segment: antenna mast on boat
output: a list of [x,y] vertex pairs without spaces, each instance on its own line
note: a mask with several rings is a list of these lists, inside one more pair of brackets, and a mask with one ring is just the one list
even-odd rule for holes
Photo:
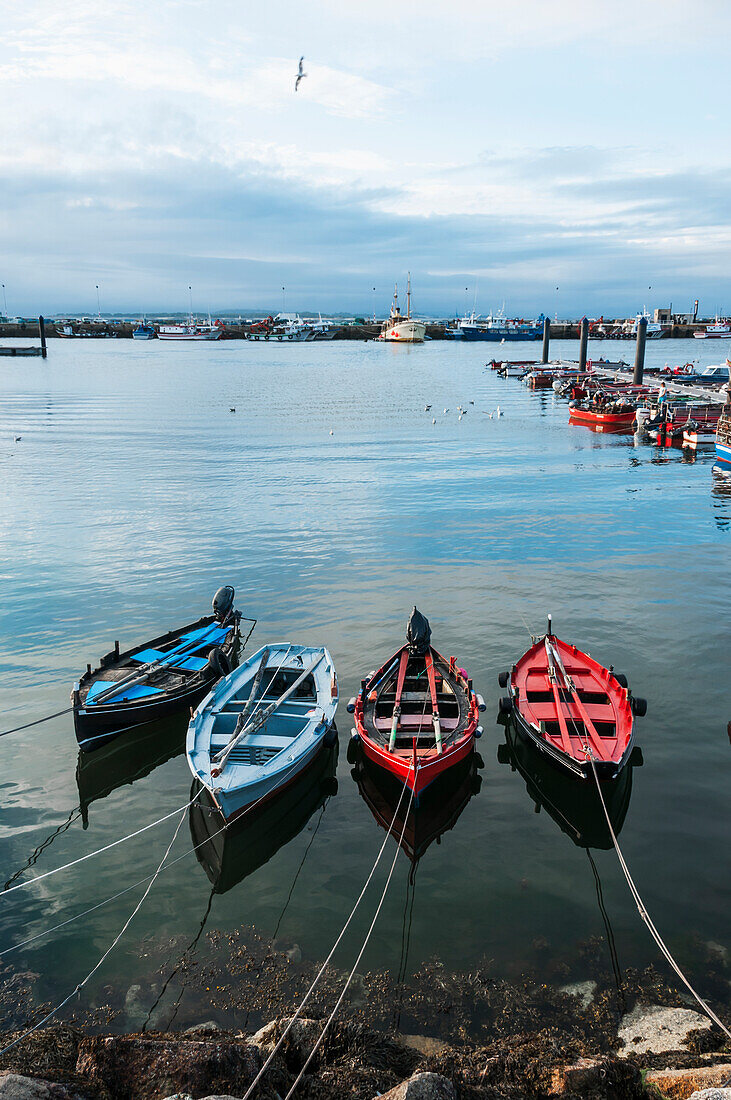
[[411,319],[411,300],[410,277],[410,272],[408,272],[407,283],[407,319]]

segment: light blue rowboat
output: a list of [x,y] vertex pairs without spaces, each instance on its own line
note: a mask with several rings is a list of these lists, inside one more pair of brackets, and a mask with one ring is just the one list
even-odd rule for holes
[[227,822],[286,786],[312,761],[324,744],[332,744],[335,736],[334,719],[338,701],[338,685],[333,659],[325,647],[309,647],[285,643],[267,645],[218,683],[193,714],[188,729],[186,751],[192,774],[208,790]]

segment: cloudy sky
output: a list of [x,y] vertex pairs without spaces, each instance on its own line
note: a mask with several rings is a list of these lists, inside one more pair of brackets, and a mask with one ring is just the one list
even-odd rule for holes
[[[416,309],[441,314],[505,306],[510,315],[629,312],[666,303],[687,310],[697,295],[704,313],[731,307],[731,149],[728,107],[730,5],[727,0],[401,0],[317,0],[242,4],[239,0],[5,0],[0,31],[0,273],[11,313],[95,311],[98,283],[104,311],[186,310],[190,283],[198,310],[266,310],[287,309],[366,312],[386,310],[394,281],[411,269]],[[294,78],[300,53],[308,75],[295,95]]]

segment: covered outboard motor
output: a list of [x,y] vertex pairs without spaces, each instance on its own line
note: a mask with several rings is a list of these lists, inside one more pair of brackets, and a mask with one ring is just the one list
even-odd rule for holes
[[215,594],[212,603],[212,608],[217,621],[224,624],[233,610],[235,595],[235,590],[231,585],[222,586]]
[[414,605],[407,627],[406,638],[410,653],[415,656],[423,656],[429,651],[431,636],[431,629],[428,621]]

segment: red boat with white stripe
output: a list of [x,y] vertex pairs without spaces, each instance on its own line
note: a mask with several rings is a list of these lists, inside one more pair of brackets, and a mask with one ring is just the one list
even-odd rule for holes
[[509,671],[499,675],[500,686],[508,687],[509,695],[500,701],[501,713],[511,715],[519,732],[552,761],[580,778],[591,777],[593,761],[599,779],[614,779],[631,756],[634,733],[634,717],[646,714],[646,700],[631,696],[625,677],[605,668],[575,646],[561,640],[553,634],[549,616],[547,633],[532,646]]
[[362,682],[359,694],[348,703],[348,710],[355,715],[355,735],[366,757],[398,779],[414,792],[415,802],[433,781],[467,757],[474,749],[475,738],[481,734],[478,724],[478,713],[486,704],[474,692],[466,671],[457,667],[455,658],[446,659],[430,645],[431,631],[427,620],[414,607],[409,623],[406,643],[379,669]]

